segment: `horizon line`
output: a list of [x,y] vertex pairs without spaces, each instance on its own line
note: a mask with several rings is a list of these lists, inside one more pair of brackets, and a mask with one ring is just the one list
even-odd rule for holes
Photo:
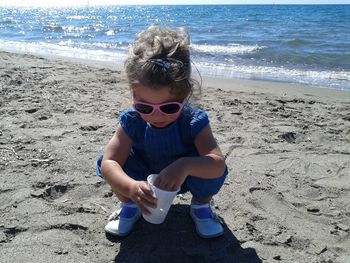
[[156,3],[152,4],[79,4],[73,5],[75,4],[69,5],[14,5],[16,4],[10,5],[12,4],[6,5],[0,4],[0,7],[26,7],[24,8],[31,7],[85,7],[90,6],[88,7],[99,6],[230,6],[237,5],[235,6],[242,5],[246,6],[249,5],[257,5],[261,6],[265,5],[284,6],[290,5],[289,6],[312,5],[350,5],[350,3],[302,3],[304,4],[298,3],[244,3],[239,3],[223,4],[225,3],[219,4],[212,4],[208,3],[200,4],[196,3],[188,4],[182,3],[184,4],[165,4]]

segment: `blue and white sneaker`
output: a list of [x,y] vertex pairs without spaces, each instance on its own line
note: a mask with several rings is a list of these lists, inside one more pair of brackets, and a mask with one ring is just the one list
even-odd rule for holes
[[210,204],[191,204],[190,214],[196,226],[196,229],[199,236],[203,238],[212,238],[217,237],[223,234],[224,232],[223,226],[222,226],[220,218],[212,211],[209,205]]
[[117,211],[116,211],[109,217],[109,221],[105,227],[105,231],[110,234],[112,235],[121,236],[125,236],[129,234],[133,228],[135,223],[140,219],[141,215],[141,213],[139,209],[136,204],[132,201],[127,203],[122,203],[121,207],[122,208]]

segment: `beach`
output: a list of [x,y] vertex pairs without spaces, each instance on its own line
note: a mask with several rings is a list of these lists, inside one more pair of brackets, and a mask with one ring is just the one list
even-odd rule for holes
[[107,237],[103,229],[109,216],[120,205],[109,186],[94,173],[96,160],[113,134],[120,114],[129,105],[130,93],[121,65],[0,51],[0,262],[241,262],[350,262],[350,92],[279,82],[204,78],[200,105],[208,113],[213,132],[226,158],[229,175],[221,191],[214,199],[212,206],[223,222],[225,234],[209,241],[198,237],[189,214],[190,193],[177,196],[165,222],[160,225],[153,225],[141,219],[129,236],[122,238]]

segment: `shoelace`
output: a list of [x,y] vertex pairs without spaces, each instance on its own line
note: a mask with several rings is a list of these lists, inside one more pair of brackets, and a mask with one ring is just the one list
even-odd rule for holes
[[136,208],[137,208],[137,205],[136,204],[132,202],[132,203],[121,204],[123,205],[118,209],[113,212],[109,217],[108,220],[110,221],[114,220],[119,219],[120,215],[122,211],[123,207]]
[[109,216],[108,220],[110,221],[118,219],[120,215],[122,208],[116,210]]

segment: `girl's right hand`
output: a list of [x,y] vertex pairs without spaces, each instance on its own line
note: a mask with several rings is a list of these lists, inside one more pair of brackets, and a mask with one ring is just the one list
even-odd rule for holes
[[156,208],[157,206],[157,199],[153,196],[153,192],[146,181],[135,181],[131,189],[131,194],[130,198],[137,204],[140,209],[142,214],[149,215],[150,213],[147,207]]

